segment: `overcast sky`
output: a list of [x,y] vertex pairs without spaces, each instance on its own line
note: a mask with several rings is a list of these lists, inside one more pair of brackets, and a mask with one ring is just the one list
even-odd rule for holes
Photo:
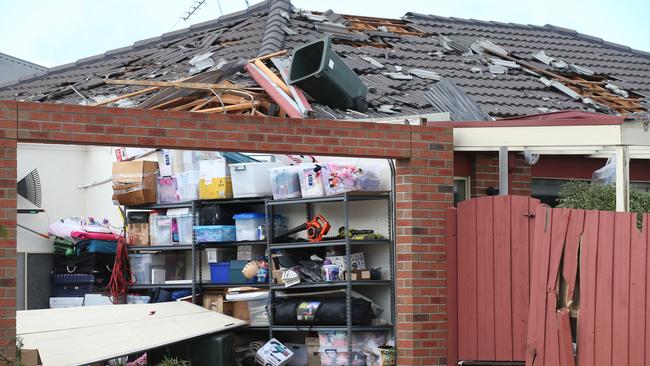
[[[0,51],[48,67],[55,66],[131,44],[138,40],[157,36],[170,30],[184,28],[196,23],[216,18],[221,14],[241,10],[247,6],[245,0],[219,0],[208,0],[187,22],[178,19],[196,1],[188,0],[0,0]],[[397,1],[369,0],[329,0],[323,1],[293,0],[292,4],[299,8],[314,10],[325,10],[329,8],[339,13],[398,18],[410,11],[436,15],[541,25],[552,24],[565,27],[638,49],[650,51],[650,2],[642,0],[613,1],[609,0],[551,0],[539,1],[511,0],[472,1],[460,0],[401,0]],[[252,4],[258,0],[248,0]]]

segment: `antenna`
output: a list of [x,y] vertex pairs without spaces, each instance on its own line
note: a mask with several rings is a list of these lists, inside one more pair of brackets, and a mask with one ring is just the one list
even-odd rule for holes
[[181,18],[183,21],[187,21],[206,1],[207,0],[195,0],[194,2]]
[[[186,21],[199,10],[199,8],[207,1],[205,0],[195,0],[188,10],[180,17],[179,18],[170,29],[170,31],[175,28],[178,23],[182,20],[182,21]],[[220,3],[219,6],[221,8]]]

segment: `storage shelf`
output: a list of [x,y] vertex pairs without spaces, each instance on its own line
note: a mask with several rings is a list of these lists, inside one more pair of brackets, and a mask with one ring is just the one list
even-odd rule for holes
[[341,202],[346,200],[351,201],[385,200],[390,197],[390,192],[351,192],[331,196],[327,196],[310,198],[299,198],[275,200],[269,200],[267,204],[270,206],[311,203]]
[[222,204],[264,204],[266,200],[272,199],[272,197],[252,197],[250,198],[236,198],[214,199],[204,199],[196,201],[198,205],[203,206],[207,205]]
[[234,242],[212,242],[196,243],[196,249],[198,250],[211,248],[232,247],[236,247],[242,245],[267,245],[266,241],[236,241]]
[[[316,242],[300,242],[284,243],[270,244],[270,249],[275,250],[283,249],[304,248],[317,247],[338,246],[342,246],[346,245],[346,240],[341,239],[339,240],[332,240]],[[380,240],[350,240],[350,244],[353,246],[358,245],[381,245],[390,244],[390,240],[386,239],[382,239]]]
[[248,287],[263,288],[267,288],[269,287],[269,283],[251,283],[229,284],[215,284],[208,282],[204,282],[201,284],[196,284],[199,286],[204,289],[227,288]]
[[[347,331],[347,326],[295,326],[275,325],[270,328],[274,331],[314,331],[318,332],[339,331]],[[352,331],[385,331],[392,330],[392,325],[382,325],[378,326],[352,326]]]
[[192,287],[192,283],[187,283],[189,284],[137,284],[130,287],[130,290],[147,289],[161,288],[168,289],[191,289]]
[[188,202],[170,203],[147,204],[131,206],[126,206],[127,209],[132,210],[147,210],[160,209],[183,208],[191,208],[193,203],[192,201],[186,201]]
[[[285,285],[276,284],[272,286],[272,290],[289,290],[293,289],[314,288],[322,288],[343,287],[347,287],[347,281],[337,281],[333,282],[307,283],[301,283],[288,287],[283,286]],[[352,286],[375,286],[390,285],[392,281],[388,280],[355,280],[351,282]]]
[[182,245],[160,246],[128,246],[128,251],[131,252],[154,251],[158,252],[171,251],[183,251],[192,250],[193,245]]

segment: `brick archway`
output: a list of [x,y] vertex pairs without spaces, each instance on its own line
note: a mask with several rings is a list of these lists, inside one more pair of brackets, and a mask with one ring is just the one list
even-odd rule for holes
[[16,151],[18,142],[120,146],[133,146],[162,148],[344,156],[396,159],[397,230],[396,237],[397,267],[397,334],[400,365],[441,365],[446,363],[446,273],[445,210],[452,205],[453,183],[453,153],[451,128],[447,126],[415,126],[329,120],[287,119],[267,117],[126,109],[9,101],[0,101],[0,223],[7,228],[7,237],[0,239],[0,338],[9,352],[15,335],[16,279]]

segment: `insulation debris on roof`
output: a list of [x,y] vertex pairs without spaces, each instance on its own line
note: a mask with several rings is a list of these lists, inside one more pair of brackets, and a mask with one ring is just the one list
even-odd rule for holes
[[[125,95],[110,106],[150,108],[157,105],[152,102],[144,103],[158,93],[173,94],[171,99],[154,99],[158,105],[176,98],[183,98],[162,108],[184,108],[196,98],[210,100],[205,109],[236,105],[243,94],[231,95],[223,104],[208,90],[113,84],[105,80],[143,80],[159,82],[219,83],[203,76],[220,69],[221,60],[249,59],[283,49],[291,50],[330,33],[333,37],[332,48],[347,66],[358,74],[368,88],[369,118],[392,116],[394,111],[410,115],[425,114],[436,110],[424,95],[436,80],[449,80],[486,113],[494,117],[510,117],[539,113],[539,107],[554,110],[593,110],[605,113],[626,113],[647,112],[650,93],[650,53],[634,50],[559,27],[511,24],[409,13],[401,18],[399,13],[392,19],[339,14],[334,11],[317,12],[295,9],[288,0],[265,0],[244,10],[115,50],[50,69],[42,75],[30,77],[13,84],[0,87],[0,98],[74,104],[100,102]],[[277,103],[245,70],[221,79],[254,96],[260,105],[250,109],[251,97],[246,97],[249,108],[228,113],[270,113],[265,108],[266,102],[273,111]],[[314,118],[360,118],[357,113],[328,107],[310,100]],[[540,83],[540,77],[556,81],[574,92],[568,94],[558,88]],[[296,97],[290,91],[286,93],[295,103]]]

